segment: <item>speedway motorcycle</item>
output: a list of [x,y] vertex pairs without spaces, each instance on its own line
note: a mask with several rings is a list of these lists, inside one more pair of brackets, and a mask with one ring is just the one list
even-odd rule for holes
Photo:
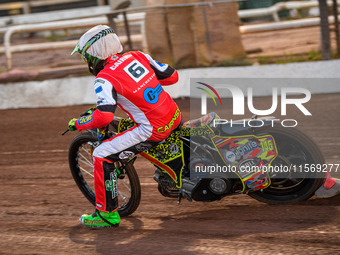
[[[323,183],[325,174],[319,171],[301,171],[302,166],[324,165],[325,161],[320,151],[314,142],[302,132],[294,128],[273,127],[273,121],[268,119],[263,120],[257,119],[262,123],[261,128],[238,125],[231,126],[230,124],[216,125],[216,120],[221,119],[214,113],[210,113],[198,119],[186,122],[183,126],[173,131],[169,137],[153,148],[141,148],[141,154],[156,167],[154,179],[158,184],[158,191],[165,197],[177,198],[179,203],[183,197],[189,200],[208,202],[219,200],[227,196],[242,194],[247,194],[253,198],[269,204],[279,204],[294,203],[309,199]],[[108,126],[101,129],[87,130],[77,135],[71,143],[69,150],[69,164],[74,180],[83,194],[95,206],[94,180],[92,154],[95,148],[107,139],[136,125],[132,120],[116,117]],[[113,163],[118,173],[119,215],[124,217],[130,215],[138,208],[141,197],[141,188],[139,178],[134,166],[136,156]],[[278,171],[268,171],[268,169],[278,169]]]

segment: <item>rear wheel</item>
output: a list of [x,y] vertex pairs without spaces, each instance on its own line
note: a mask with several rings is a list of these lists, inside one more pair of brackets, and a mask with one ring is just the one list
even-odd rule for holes
[[294,203],[309,199],[322,184],[324,180],[325,173],[314,171],[304,171],[304,173],[297,174],[295,170],[294,174],[294,165],[299,173],[301,165],[302,168],[306,164],[318,164],[323,165],[325,161],[320,151],[315,143],[308,137],[300,131],[290,128],[282,128],[277,127],[269,129],[261,135],[268,134],[273,135],[278,151],[278,157],[272,162],[271,166],[286,166],[292,172],[284,173],[270,173],[271,181],[271,186],[261,191],[258,191],[248,194],[252,197],[260,201],[270,204],[279,204]]
[[[94,150],[100,143],[97,138],[89,133],[83,133],[76,136],[71,143],[69,150],[69,164],[72,175],[77,185],[85,197],[95,206],[94,172],[93,169],[92,154]],[[119,175],[117,184],[118,188],[119,207],[118,211],[121,217],[127,216],[133,213],[138,208],[141,197],[141,189],[139,179],[135,169],[132,163],[127,163],[123,169],[123,172]],[[120,167],[127,162],[119,161],[114,163],[116,167]]]

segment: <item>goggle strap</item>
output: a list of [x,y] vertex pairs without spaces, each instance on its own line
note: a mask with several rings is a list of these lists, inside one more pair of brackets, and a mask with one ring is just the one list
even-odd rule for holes
[[107,34],[116,33],[110,28],[108,28],[101,31],[88,40],[81,51],[81,54],[83,58],[85,58],[85,54],[88,48],[94,43],[104,36],[109,35]]

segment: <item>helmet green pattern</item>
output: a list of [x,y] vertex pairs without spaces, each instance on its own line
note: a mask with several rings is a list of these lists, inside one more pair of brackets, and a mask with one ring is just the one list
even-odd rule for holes
[[91,38],[86,42],[82,49],[80,48],[79,41],[71,54],[72,55],[77,52],[81,54],[82,59],[88,64],[89,68],[89,70],[92,74],[97,75],[102,68],[100,65],[102,65],[104,61],[94,56],[90,55],[87,51],[93,44],[104,36],[105,36],[111,33],[115,33],[111,28],[107,28],[107,29],[102,30]]

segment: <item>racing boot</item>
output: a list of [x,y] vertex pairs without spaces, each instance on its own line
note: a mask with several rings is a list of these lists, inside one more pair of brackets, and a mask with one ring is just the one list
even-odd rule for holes
[[120,222],[120,217],[117,211],[107,213],[97,210],[91,215],[87,215],[87,214],[82,215],[79,219],[80,223],[84,226],[94,228],[101,228],[114,227],[118,227]]
[[334,196],[340,193],[340,180],[332,178],[330,174],[327,171],[326,175],[326,179],[322,186],[315,192],[316,197],[319,198],[329,198]]

